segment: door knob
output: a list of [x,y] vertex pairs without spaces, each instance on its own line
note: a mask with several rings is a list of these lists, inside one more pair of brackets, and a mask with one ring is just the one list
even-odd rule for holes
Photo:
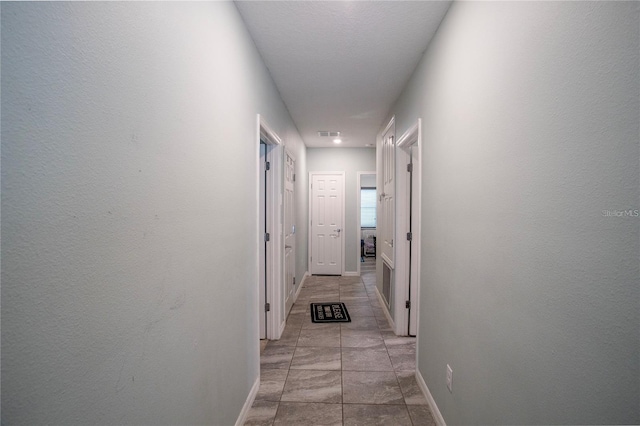
[[285,245],[285,249],[289,249],[293,247],[289,245]]
[[337,228],[339,229],[335,229],[334,232],[340,233],[341,231],[341,229]]

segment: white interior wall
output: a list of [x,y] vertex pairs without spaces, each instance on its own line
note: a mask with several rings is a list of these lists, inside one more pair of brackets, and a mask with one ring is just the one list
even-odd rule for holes
[[357,171],[371,171],[376,169],[375,156],[376,150],[372,148],[307,148],[307,168],[309,172],[318,171],[345,171],[345,231],[344,235],[345,241],[345,271],[355,273],[360,260],[358,247],[359,241],[358,236],[360,231],[357,227]]
[[[1,4],[2,78],[2,307],[2,424],[234,424],[258,375],[257,279],[256,114],[261,113],[295,153],[304,177],[304,146],[233,3],[92,2],[88,3],[5,3]],[[306,247],[306,232],[299,232],[299,247]],[[298,271],[306,269],[306,258],[299,257]],[[306,203],[306,187],[297,192]]]
[[361,177],[361,187],[372,188],[376,188],[376,174],[363,174]]
[[[639,5],[635,2],[454,2],[439,30],[391,114],[395,114],[398,135],[423,118],[422,257],[418,368],[448,424],[634,424],[640,423],[640,336],[639,201],[640,66]],[[453,393],[446,390],[446,364],[453,369]],[[621,216],[607,216],[606,211],[627,211]]]

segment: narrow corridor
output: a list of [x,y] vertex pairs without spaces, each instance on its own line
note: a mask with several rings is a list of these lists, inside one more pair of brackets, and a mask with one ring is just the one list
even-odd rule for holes
[[[282,338],[268,343],[261,355],[261,382],[259,391],[245,424],[254,425],[436,425],[415,379],[415,338],[397,337],[391,329],[375,293],[375,260],[368,259],[362,265],[362,277],[308,277],[290,314]],[[309,304],[313,302],[335,302],[344,302],[351,317],[351,323],[335,324],[316,324],[311,322]]]

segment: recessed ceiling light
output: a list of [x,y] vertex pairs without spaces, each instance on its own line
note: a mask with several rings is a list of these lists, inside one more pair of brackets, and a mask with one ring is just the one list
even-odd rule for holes
[[333,139],[333,141],[335,144],[339,144],[343,141],[339,138],[335,138],[337,139]]

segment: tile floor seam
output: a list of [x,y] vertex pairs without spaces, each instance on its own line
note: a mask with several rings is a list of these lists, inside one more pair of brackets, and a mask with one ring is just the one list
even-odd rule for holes
[[[271,419],[261,414],[252,421],[273,425],[278,421],[300,424],[301,420],[296,423],[293,419],[302,417],[307,419],[308,424],[309,415],[320,407],[327,406],[327,410],[331,406],[340,407],[340,416],[334,420],[341,419],[343,425],[350,421],[367,421],[375,423],[373,419],[386,416],[398,416],[397,421],[410,425],[416,425],[423,421],[429,424],[433,424],[433,419],[427,407],[421,404],[407,404],[407,392],[412,392],[411,384],[407,383],[407,391],[403,390],[399,374],[405,377],[407,372],[415,374],[415,370],[409,371],[402,368],[412,365],[402,360],[403,350],[416,349],[401,341],[391,345],[392,339],[400,337],[388,332],[389,325],[375,294],[372,276],[375,272],[375,268],[369,272],[369,279],[365,285],[363,277],[358,277],[357,282],[353,278],[335,277],[323,277],[317,280],[306,282],[294,304],[295,308],[291,313],[295,313],[290,330],[297,330],[297,337],[292,346],[282,345],[291,347],[293,351],[286,367],[286,371],[282,391],[278,399],[275,414]],[[313,370],[314,363],[324,367],[331,364],[331,356],[318,359],[313,357],[314,350],[328,349],[332,347],[298,346],[299,340],[304,333],[302,332],[310,318],[310,312],[305,309],[300,313],[301,305],[313,302],[315,296],[324,298],[323,294],[335,294],[336,288],[339,300],[354,307],[352,311],[360,313],[354,317],[357,323],[356,328],[349,328],[339,325],[337,347],[340,363],[339,370],[340,388],[339,403],[307,401],[283,401],[285,387],[291,376],[296,355],[302,368],[294,371],[322,371],[329,373],[336,370]],[[367,402],[345,402],[344,398],[345,388],[345,372],[365,375],[372,372],[379,373],[378,377],[387,377],[391,379],[392,387],[396,388],[396,392],[401,398],[398,404]],[[378,371],[376,366],[379,361],[370,360],[369,365],[364,366],[364,371],[345,369],[344,360],[344,349],[351,353],[357,353],[358,349],[362,350],[367,348],[377,352],[386,354],[389,366],[384,366],[382,371]],[[347,329],[354,331],[349,334],[357,336],[369,330],[378,334],[382,341],[380,346],[368,347],[366,343],[351,340],[347,343],[356,347],[350,348],[343,345],[343,337]],[[394,357],[397,362],[398,369],[391,359],[390,349],[396,350]],[[366,297],[359,297],[362,287],[364,287]],[[313,291],[309,291],[308,285],[318,285]],[[314,348],[299,353],[298,348]],[[372,318],[376,324],[371,325],[371,321],[362,318]],[[309,327],[304,330],[308,332],[314,327]],[[345,407],[350,407],[347,413],[345,412]],[[295,388],[296,382],[290,388]],[[298,409],[291,409],[297,405]],[[324,384],[319,386],[324,389]],[[332,412],[337,415],[337,410]],[[383,362],[383,358],[377,357]],[[381,410],[382,406],[387,408]],[[410,412],[409,407],[413,407]],[[353,361],[358,362],[357,358]]]

